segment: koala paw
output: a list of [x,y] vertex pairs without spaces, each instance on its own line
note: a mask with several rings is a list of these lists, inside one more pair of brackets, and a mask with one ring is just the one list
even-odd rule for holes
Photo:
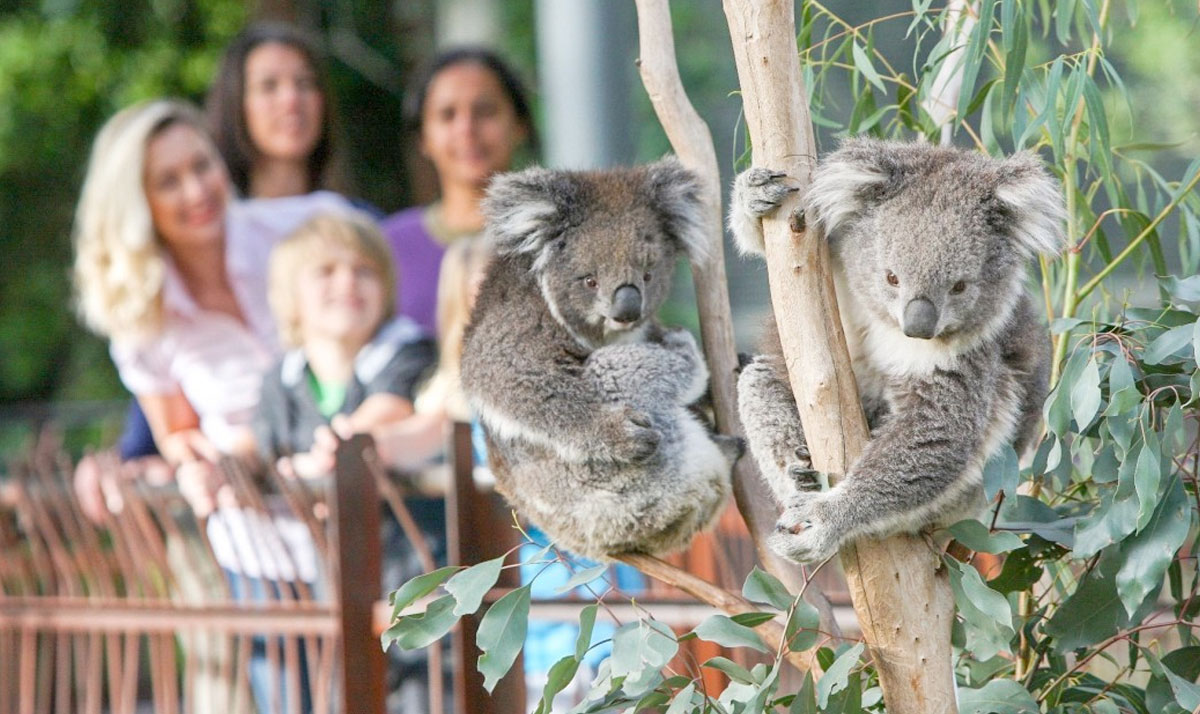
[[777,553],[795,562],[806,563],[821,562],[836,553],[840,543],[840,537],[827,515],[824,494],[810,492],[799,492],[791,497],[776,524],[774,533],[768,537],[768,546]]
[[747,170],[737,177],[735,187],[735,199],[741,209],[750,215],[760,218],[774,212],[788,195],[799,189],[783,182],[788,177],[785,173],[763,168],[756,167]]
[[624,407],[613,411],[606,433],[606,439],[616,460],[626,462],[640,462],[649,459],[657,450],[661,437],[658,431],[654,429],[650,418],[642,412],[628,407]]

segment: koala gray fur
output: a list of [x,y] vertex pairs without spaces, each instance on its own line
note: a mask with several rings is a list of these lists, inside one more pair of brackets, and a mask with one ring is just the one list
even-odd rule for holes
[[[1059,187],[1031,153],[998,160],[965,150],[854,138],[820,163],[804,201],[806,221],[823,229],[831,244],[834,282],[854,372],[873,437],[838,485],[823,492],[811,464],[775,330],[767,331],[763,354],[744,368],[739,379],[739,410],[752,454],[784,509],[769,543],[778,553],[800,562],[823,561],[849,540],[917,531],[928,525],[945,525],[976,514],[981,506],[982,465],[1007,442],[1021,452],[1035,441],[1041,408],[1048,387],[1049,339],[1024,288],[1029,260],[1039,254],[1054,254],[1060,249],[1064,211]],[[743,253],[764,253],[760,218],[774,210],[791,189],[782,174],[754,167],[735,180],[729,224]]]
[[729,493],[732,466],[743,450],[739,438],[710,434],[687,408],[706,392],[708,370],[693,337],[684,330],[662,328],[653,317],[668,295],[679,250],[700,258],[706,247],[697,179],[671,158],[641,168],[593,172],[569,172],[533,169],[494,178],[484,203],[488,234],[498,253],[484,280],[464,340],[461,374],[462,387],[486,428],[490,465],[505,498],[560,545],[594,559],[624,552],[660,553],[679,549],[717,517]]

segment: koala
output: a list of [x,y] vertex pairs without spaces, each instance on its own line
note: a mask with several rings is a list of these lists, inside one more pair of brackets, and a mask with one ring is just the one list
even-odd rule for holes
[[693,337],[685,330],[663,328],[654,317],[668,295],[678,254],[700,259],[706,248],[698,181],[673,158],[640,168],[593,172],[570,172],[533,169],[494,178],[483,203],[488,235],[498,255],[486,274],[465,335],[461,368],[461,386],[486,429],[490,465],[502,495],[560,545],[587,557],[602,559],[624,552],[662,553],[679,549],[716,518],[728,496],[732,466],[744,448],[739,438],[711,434],[688,407],[705,393],[709,374]]
[[[1065,215],[1059,187],[1031,153],[998,160],[965,150],[857,138],[847,140],[819,165],[803,202],[806,221],[823,229],[830,243],[836,295],[854,372],[873,437],[838,485],[823,491],[810,460],[773,320],[764,341],[764,354],[754,358],[739,375],[739,411],[753,458],[784,508],[769,546],[799,563],[824,560],[849,540],[917,531],[975,515],[982,505],[982,467],[1007,442],[1021,452],[1036,440],[1040,412],[1048,387],[1050,341],[1023,286],[1031,258],[1059,252]],[[773,212],[791,190],[783,173],[753,167],[735,179],[729,224],[739,248],[745,253],[764,253],[760,218]]]

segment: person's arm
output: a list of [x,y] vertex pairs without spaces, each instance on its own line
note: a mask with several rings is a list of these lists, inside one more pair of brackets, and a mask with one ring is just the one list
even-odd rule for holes
[[221,455],[200,430],[198,416],[182,392],[135,395],[145,415],[158,448],[166,460],[174,466],[191,461],[202,459],[215,462]]
[[217,493],[225,483],[215,464],[221,454],[200,430],[198,416],[181,391],[167,394],[135,395],[145,415],[161,454],[175,470],[175,478],[181,493],[198,517],[205,517],[215,509]]
[[350,414],[341,419],[335,418],[334,423],[335,431],[343,438],[348,438],[356,433],[372,433],[378,429],[405,420],[414,414],[413,403],[408,398],[392,393],[384,392],[372,394],[365,399],[361,405]]

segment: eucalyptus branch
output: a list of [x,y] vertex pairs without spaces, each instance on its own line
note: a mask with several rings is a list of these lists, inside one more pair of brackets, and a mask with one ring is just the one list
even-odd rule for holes
[[[1170,214],[1190,193],[1200,182],[1200,171],[1188,183],[1155,217],[1133,240],[1098,273],[1078,290],[1078,298],[1081,299],[1089,294],[1109,275],[1114,271],[1116,267],[1129,257],[1133,252]],[[1064,317],[1072,316],[1064,314]]]
[[[759,607],[748,600],[653,556],[633,553],[616,556],[617,559],[662,582],[677,588],[706,603],[733,615],[760,611]],[[754,627],[766,641],[769,647],[776,648],[784,647],[785,633],[783,627],[773,619]],[[783,657],[800,671],[821,672],[813,650],[801,653],[787,651]]]

